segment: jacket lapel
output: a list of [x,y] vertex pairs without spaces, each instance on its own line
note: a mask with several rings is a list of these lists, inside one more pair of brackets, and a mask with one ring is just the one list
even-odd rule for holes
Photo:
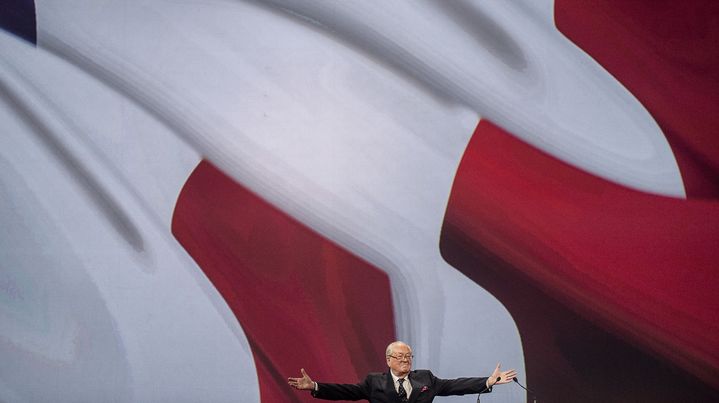
[[418,398],[421,392],[421,387],[424,386],[420,382],[416,380],[414,376],[413,377],[411,373],[408,377],[411,385],[412,385],[412,391],[409,397],[408,402],[408,403],[412,403],[416,401]]
[[396,390],[394,386],[394,382],[390,372],[389,370],[386,375],[385,382],[385,394],[389,397],[390,401],[394,402],[398,402],[399,401],[399,397]]

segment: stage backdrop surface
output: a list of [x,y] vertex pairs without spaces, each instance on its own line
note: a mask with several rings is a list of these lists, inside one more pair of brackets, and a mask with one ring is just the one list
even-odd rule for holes
[[[316,380],[354,384],[370,371],[385,371],[384,348],[398,338],[413,345],[415,368],[430,368],[439,377],[487,376],[498,362],[515,369],[540,401],[579,402],[719,401],[719,137],[719,3],[708,0],[674,2],[601,0],[433,1],[344,1],[0,0],[0,401],[241,402],[310,402],[312,397],[285,384],[303,368]],[[511,383],[498,387],[482,401],[503,402],[532,401],[533,396]],[[476,396],[443,398],[446,402],[471,402]]]

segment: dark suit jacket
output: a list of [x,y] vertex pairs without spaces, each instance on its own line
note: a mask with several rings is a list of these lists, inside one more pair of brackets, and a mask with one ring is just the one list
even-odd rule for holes
[[[389,372],[385,373],[370,373],[361,384],[340,384],[318,383],[318,391],[312,391],[312,395],[317,398],[329,400],[360,400],[365,399],[372,403],[395,403],[400,400],[394,387],[393,380]],[[416,370],[410,372],[408,377],[412,387],[412,392],[409,398],[409,403],[425,403],[432,402],[435,396],[444,396],[491,392],[491,388],[486,387],[487,378],[471,378],[443,379],[435,377],[429,370]]]

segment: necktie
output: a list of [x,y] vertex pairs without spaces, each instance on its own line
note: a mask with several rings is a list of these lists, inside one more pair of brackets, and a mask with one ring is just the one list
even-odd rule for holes
[[401,378],[399,379],[398,380],[399,386],[398,395],[400,402],[407,402],[408,400],[407,394],[405,389],[402,383],[406,380],[402,378]]

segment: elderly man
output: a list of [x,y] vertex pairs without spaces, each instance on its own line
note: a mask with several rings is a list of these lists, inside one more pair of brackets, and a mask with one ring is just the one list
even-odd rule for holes
[[473,393],[482,393],[491,392],[493,385],[504,384],[512,381],[516,374],[515,370],[501,372],[499,363],[489,378],[468,378],[446,379],[437,378],[428,370],[411,370],[413,354],[410,346],[400,341],[395,341],[386,348],[386,360],[389,371],[383,374],[377,373],[371,373],[360,384],[342,384],[320,383],[314,382],[305,371],[301,370],[302,378],[288,378],[288,385],[300,390],[311,390],[312,396],[322,399],[333,400],[358,400],[365,399],[372,403],[409,402],[432,402],[435,396],[463,395]]

